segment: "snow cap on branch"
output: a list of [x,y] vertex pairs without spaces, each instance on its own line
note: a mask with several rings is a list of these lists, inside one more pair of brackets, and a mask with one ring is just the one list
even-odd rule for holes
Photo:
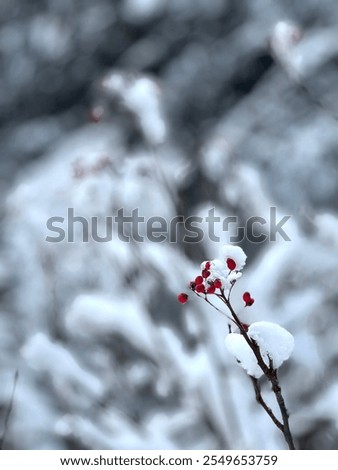
[[225,343],[228,350],[236,359],[243,369],[245,369],[248,374],[253,377],[258,378],[262,376],[263,372],[259,366],[256,358],[253,352],[248,345],[243,335],[236,333],[229,333],[225,339]]
[[[287,330],[276,324],[264,321],[256,322],[249,326],[247,334],[259,346],[261,355],[266,365],[269,366],[272,359],[273,368],[278,369],[285,360],[289,359],[294,347],[294,338]],[[258,365],[257,360],[252,350],[247,343],[243,335],[236,333],[230,333],[225,340],[226,347],[232,355],[233,354],[239,363],[247,372],[251,376],[258,378],[262,376],[263,372]]]
[[280,367],[284,361],[288,359],[293,351],[294,347],[294,336],[282,327],[274,323],[263,321],[252,323],[248,330],[248,334],[258,345],[263,358],[268,357],[273,361],[273,366],[275,369]]
[[237,271],[242,269],[245,265],[247,256],[246,255],[242,249],[238,246],[228,245],[224,245],[222,248],[222,253],[223,257],[225,260],[229,269],[231,270],[235,270]]

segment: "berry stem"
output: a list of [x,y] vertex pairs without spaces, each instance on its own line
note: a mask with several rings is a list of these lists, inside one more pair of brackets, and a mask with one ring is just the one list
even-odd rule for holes
[[234,323],[236,322],[228,315],[217,307],[212,303],[209,300],[206,295],[203,296],[198,293],[199,292],[194,291],[194,292],[196,295],[204,300],[217,311],[223,315],[227,317],[227,319]]

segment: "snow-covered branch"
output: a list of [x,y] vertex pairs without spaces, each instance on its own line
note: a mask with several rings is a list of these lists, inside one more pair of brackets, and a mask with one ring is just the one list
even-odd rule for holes
[[[198,297],[203,297],[208,304],[219,311],[221,310],[210,301],[210,296],[214,296],[226,305],[230,315],[225,314],[228,319],[229,333],[225,339],[225,343],[228,350],[235,357],[238,364],[245,370],[252,380],[257,401],[264,409],[278,429],[282,432],[290,450],[294,450],[295,446],[289,425],[289,416],[277,375],[277,370],[290,356],[294,347],[294,339],[291,333],[277,324],[265,321],[254,322],[250,325],[242,322],[236,312],[231,302],[231,292],[236,282],[242,275],[241,271],[245,265],[247,256],[239,246],[225,245],[222,250],[222,258],[203,262],[201,266],[201,274],[191,281],[189,287]],[[262,397],[260,385],[258,381],[263,376],[269,381],[281,413],[282,423],[277,417]],[[253,306],[254,300],[249,292],[244,292],[242,297],[246,307]],[[185,304],[189,297],[187,293],[182,293],[177,296],[180,303]]]

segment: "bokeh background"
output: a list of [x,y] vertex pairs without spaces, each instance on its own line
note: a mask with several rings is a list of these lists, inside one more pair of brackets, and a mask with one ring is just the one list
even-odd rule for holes
[[[104,217],[123,207],[127,212],[137,207],[143,216],[205,215],[213,206],[220,217],[237,215],[240,225],[251,215],[267,217],[273,205],[281,215],[293,215],[285,227],[291,242],[240,243],[248,256],[247,267],[234,292],[234,303],[244,321],[267,320],[281,324],[295,335],[295,352],[279,373],[291,417],[290,423],[299,449],[338,449],[338,220],[337,215],[338,177],[338,8],[335,0],[297,2],[286,0],[75,0],[0,0],[0,127],[1,145],[0,176],[1,213],[0,248],[0,422],[2,430],[17,369],[20,373],[4,445],[6,449],[284,449],[283,438],[255,402],[248,378],[225,349],[226,321],[196,297],[182,307],[175,298],[197,272],[201,261],[216,257],[230,234],[219,232],[222,242],[182,243],[122,243],[114,230],[112,243],[83,242],[78,231],[73,243],[47,243],[46,220],[53,216],[66,217],[68,207],[84,217],[97,216],[104,232]],[[257,301],[243,314],[240,296],[247,289]],[[268,402],[274,407],[268,388],[262,386]]]

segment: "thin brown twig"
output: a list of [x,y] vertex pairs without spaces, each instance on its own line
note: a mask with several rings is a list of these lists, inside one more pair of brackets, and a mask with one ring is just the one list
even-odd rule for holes
[[227,318],[229,320],[234,323],[236,323],[233,318],[232,318],[220,309],[214,305],[214,304],[210,302],[206,295],[203,296],[198,293],[197,292],[193,290],[193,291],[196,295],[204,300],[217,311]]
[[270,380],[274,394],[275,394],[278,405],[281,412],[283,423],[283,433],[290,450],[295,450],[295,446],[294,444],[292,435],[289,424],[289,416],[279,383],[277,375],[277,370],[271,370],[271,379],[269,376],[268,379]]
[[277,418],[274,414],[270,407],[268,406],[262,396],[260,386],[258,381],[259,380],[254,377],[250,376],[255,391],[256,401],[261,405],[277,427],[283,432],[283,425]]

